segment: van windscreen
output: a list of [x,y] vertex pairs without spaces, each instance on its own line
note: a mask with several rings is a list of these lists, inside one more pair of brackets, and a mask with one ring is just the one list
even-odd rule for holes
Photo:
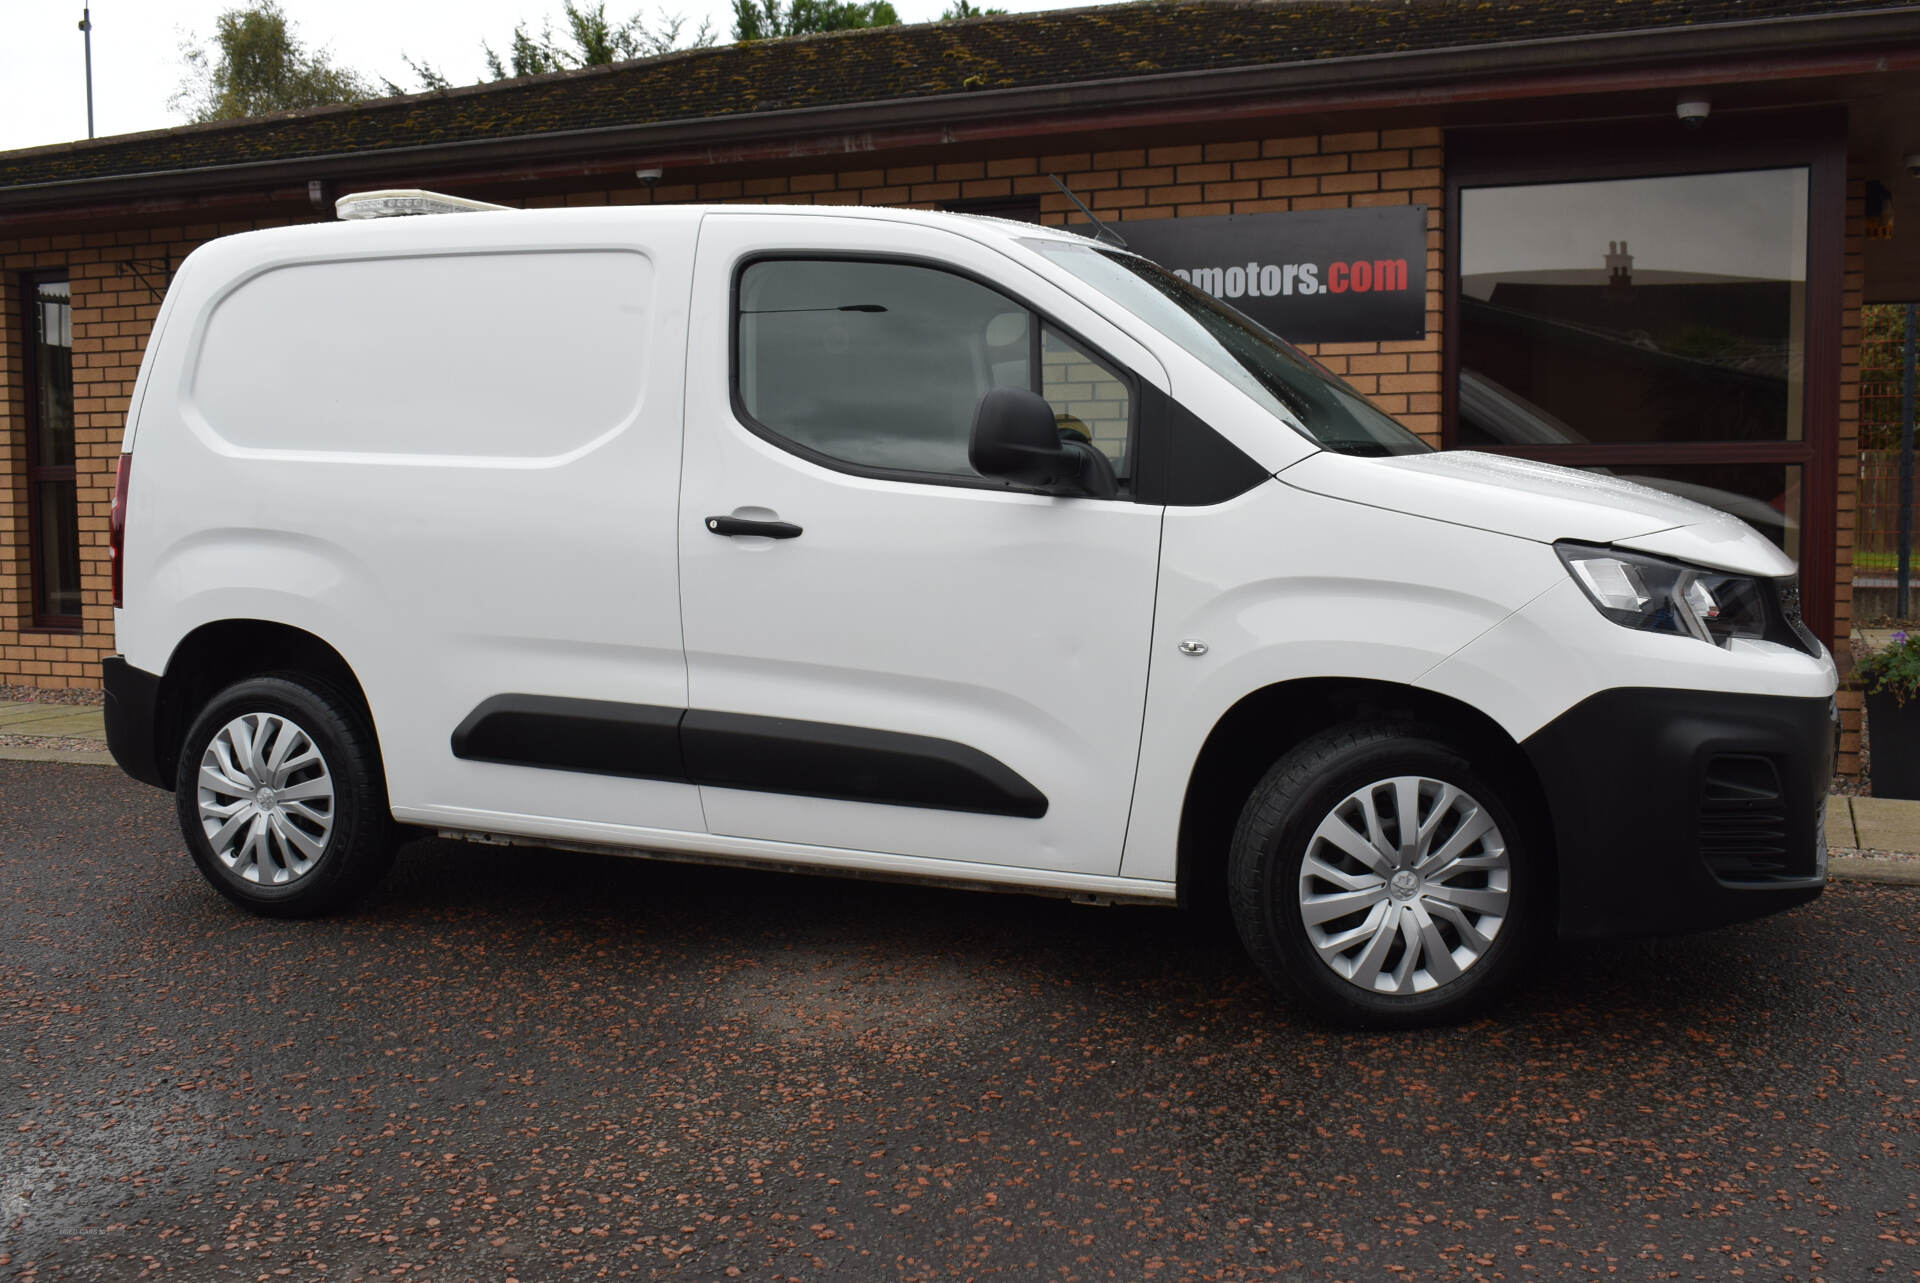
[[1069,271],[1194,355],[1276,416],[1292,424],[1324,449],[1349,455],[1382,456],[1429,452],[1431,447],[1293,345],[1169,271],[1132,253],[1035,238],[1022,243]]

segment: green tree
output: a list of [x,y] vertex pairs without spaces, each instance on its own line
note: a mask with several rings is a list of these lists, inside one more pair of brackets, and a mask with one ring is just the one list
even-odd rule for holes
[[[683,16],[662,12],[649,19],[639,12],[622,23],[607,17],[605,2],[588,6],[563,0],[563,30],[557,39],[550,21],[544,22],[536,35],[525,22],[516,24],[504,58],[487,42],[481,44],[490,77],[495,80],[593,66],[667,53],[683,47],[706,47],[715,43],[710,25],[704,22],[688,36]],[[428,89],[448,88],[447,79],[430,66],[408,59],[408,65]]]
[[735,16],[735,39],[741,42],[831,31],[897,25],[900,20],[890,0],[774,0],[733,0]]
[[376,88],[356,71],[335,64],[326,49],[308,50],[275,0],[252,0],[251,4],[227,10],[217,18],[211,51],[190,40],[181,47],[186,74],[168,105],[198,122],[244,118],[279,111],[366,100],[376,95]]
[[1900,444],[1904,369],[1905,307],[1881,304],[1861,308],[1860,367],[1860,443],[1863,450],[1898,450]]
[[[450,81],[430,64],[417,60],[403,53],[402,59],[408,67],[421,82],[424,90],[431,91],[447,90],[453,87]],[[397,95],[406,91],[390,82],[388,88]]]
[[1005,15],[1008,11],[1002,8],[984,7],[973,4],[970,0],[954,0],[940,16],[939,21],[947,21],[986,16]]

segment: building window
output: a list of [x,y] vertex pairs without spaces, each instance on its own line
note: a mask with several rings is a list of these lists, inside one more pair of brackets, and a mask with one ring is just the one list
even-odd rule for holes
[[64,276],[31,275],[25,279],[23,293],[26,298],[27,462],[31,625],[38,629],[79,629],[81,612],[70,284]]
[[1466,188],[1460,192],[1457,367],[1454,444],[1469,448],[1519,448],[1534,457],[1591,468],[1672,492],[1741,516],[1798,559],[1802,514],[1797,450],[1805,445],[1809,170],[1798,166],[1717,173]]

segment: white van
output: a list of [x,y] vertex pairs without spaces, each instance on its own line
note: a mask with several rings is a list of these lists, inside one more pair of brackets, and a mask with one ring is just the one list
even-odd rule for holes
[[1716,510],[1609,478],[1474,453],[1437,453],[1287,344],[1146,260],[1064,232],[966,216],[872,209],[672,207],[490,212],[303,226],[224,237],[192,254],[167,296],[133,396],[113,521],[119,654],[105,662],[109,739],[129,774],[175,793],[187,845],[215,888],[255,912],[298,917],[340,907],[382,875],[403,832],[1168,904],[1224,892],[1254,962],[1326,1018],[1381,1027],[1453,1019],[1482,1006],[1548,937],[1686,930],[1745,919],[1811,900],[1826,881],[1822,820],[1835,740],[1835,665],[1799,618],[1792,563],[1770,541]]

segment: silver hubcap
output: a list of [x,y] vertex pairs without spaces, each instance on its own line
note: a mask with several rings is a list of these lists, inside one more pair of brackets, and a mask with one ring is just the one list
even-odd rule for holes
[[295,723],[276,714],[254,713],[232,719],[211,739],[200,764],[198,811],[209,845],[224,865],[245,880],[264,885],[285,885],[309,872],[325,852],[335,817],[335,791],[327,765],[312,737]]
[[1298,906],[1310,945],[1329,968],[1352,985],[1383,994],[1408,994],[1429,991],[1456,979],[1485,957],[1508,915],[1510,863],[1505,839],[1485,808],[1474,797],[1445,782],[1414,775],[1377,781],[1352,792],[1321,821],[1308,846],[1299,877]]

